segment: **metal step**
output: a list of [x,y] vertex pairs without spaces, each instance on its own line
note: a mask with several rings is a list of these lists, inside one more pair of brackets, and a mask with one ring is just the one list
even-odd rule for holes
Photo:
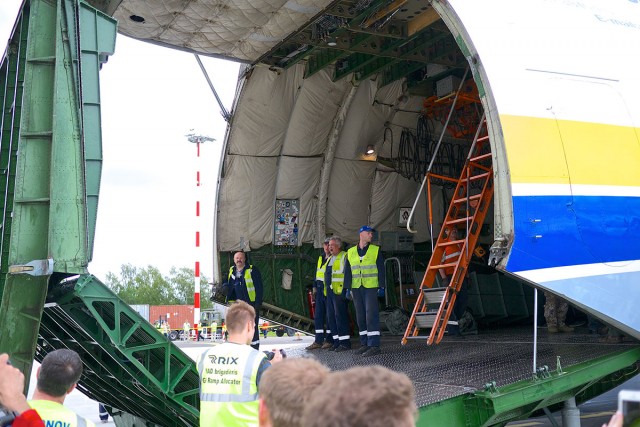
[[446,288],[424,288],[423,291],[425,300],[427,305],[436,304],[440,304],[444,298],[446,293]]

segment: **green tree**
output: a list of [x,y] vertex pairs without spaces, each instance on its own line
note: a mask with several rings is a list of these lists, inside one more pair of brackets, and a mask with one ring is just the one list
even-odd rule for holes
[[[149,266],[142,268],[136,267],[130,264],[121,265],[119,276],[109,271],[106,276],[106,285],[124,301],[129,304],[169,305],[178,304],[193,304],[195,287],[193,270],[185,267],[180,268],[172,267],[168,276],[163,276],[157,267]],[[212,306],[209,296],[210,291],[207,278],[201,275],[201,308],[208,308]]]

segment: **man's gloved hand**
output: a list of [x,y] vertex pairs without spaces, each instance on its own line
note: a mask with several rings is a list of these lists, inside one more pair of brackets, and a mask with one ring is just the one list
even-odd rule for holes
[[351,291],[351,289],[346,289],[344,295],[347,300],[351,301],[353,298]]
[[221,295],[226,296],[227,296],[229,290],[229,286],[228,282],[223,282],[221,288],[220,286],[220,291]]
[[379,287],[377,291],[377,296],[380,298],[384,298],[385,294],[385,288]]

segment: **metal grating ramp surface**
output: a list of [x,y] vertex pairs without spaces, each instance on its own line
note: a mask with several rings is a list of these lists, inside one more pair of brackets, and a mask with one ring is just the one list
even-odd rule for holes
[[[335,353],[323,350],[308,352],[303,349],[290,351],[292,357],[314,357],[334,370],[343,370],[359,365],[377,364],[407,374],[414,383],[416,394],[416,404],[420,407],[459,395],[483,389],[486,384],[492,381],[499,387],[532,377],[532,329],[525,328],[484,331],[479,335],[462,337],[446,337],[439,346],[427,346],[426,341],[410,341],[405,347],[400,344],[400,337],[382,337],[382,354],[368,358],[364,358],[352,352]],[[597,336],[582,333],[547,335],[545,330],[539,330],[537,367],[547,365],[550,370],[555,370],[558,355],[563,368],[637,346],[639,343],[608,344],[600,343]],[[359,345],[353,338],[354,349]]]

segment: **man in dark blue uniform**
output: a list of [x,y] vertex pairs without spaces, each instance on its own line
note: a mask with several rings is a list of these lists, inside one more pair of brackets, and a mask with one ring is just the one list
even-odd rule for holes
[[246,302],[252,306],[255,310],[255,331],[251,346],[257,350],[259,349],[259,315],[260,309],[263,299],[263,285],[261,275],[258,269],[250,265],[246,266],[246,253],[239,251],[234,254],[234,265],[230,268],[227,282],[222,284],[223,293],[226,297],[226,301],[230,303],[236,300],[241,300]]
[[359,243],[347,251],[348,262],[345,271],[345,288],[349,290],[353,297],[359,331],[360,348],[355,351],[365,357],[380,354],[380,332],[378,298],[385,298],[385,272],[384,261],[379,247],[371,243],[373,236],[374,229],[366,225],[359,229]]
[[323,244],[323,252],[319,257],[317,262],[316,279],[314,283],[315,305],[314,319],[315,335],[315,341],[310,345],[305,350],[326,349],[333,347],[334,342],[330,325],[328,318],[327,305],[327,291],[325,287],[325,279],[326,265],[330,257],[329,244],[330,239],[326,238]]

